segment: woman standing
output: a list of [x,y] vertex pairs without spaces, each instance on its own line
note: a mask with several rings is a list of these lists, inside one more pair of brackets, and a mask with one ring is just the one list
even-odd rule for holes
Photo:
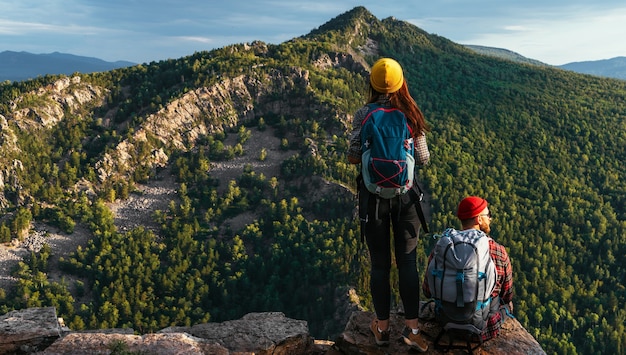
[[[370,193],[367,189],[360,188],[359,195],[360,200],[367,193],[367,217],[363,232],[368,246],[371,264],[370,288],[376,315],[369,326],[379,346],[389,344],[389,323],[391,303],[390,271],[391,267],[391,239],[390,226],[393,230],[396,263],[399,275],[399,290],[405,313],[405,326],[402,332],[402,336],[406,344],[419,351],[425,352],[429,347],[418,330],[419,292],[420,284],[416,261],[416,249],[419,235],[420,221],[414,204],[420,204],[408,193],[385,199]],[[411,96],[400,64],[391,58],[381,58],[372,67],[370,77],[370,94],[367,104],[356,112],[353,120],[348,159],[351,164],[361,164],[362,148],[361,129],[363,121],[372,108],[370,104],[375,104],[388,108],[400,109],[406,117],[413,138],[415,164],[426,165],[429,161],[430,155],[426,141],[425,134],[428,130],[423,114]]]

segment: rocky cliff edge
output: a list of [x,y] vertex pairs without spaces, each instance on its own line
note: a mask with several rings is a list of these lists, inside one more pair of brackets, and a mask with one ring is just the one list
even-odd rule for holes
[[[316,340],[310,336],[306,321],[290,319],[280,312],[250,313],[240,319],[218,323],[200,324],[188,327],[169,327],[152,334],[136,335],[132,329],[112,329],[74,332],[64,326],[62,319],[58,318],[54,307],[43,307],[12,311],[0,317],[0,354],[78,355],[109,354],[151,354],[160,355],[183,354],[241,355],[245,354],[280,355],[301,354],[305,355],[410,354],[417,353],[408,348],[399,336],[404,322],[401,315],[393,314],[391,320],[391,341],[388,346],[378,347],[368,327],[374,314],[364,311],[353,312],[343,332],[333,341]],[[515,319],[508,319],[503,326],[500,336],[483,344],[475,353],[488,355],[493,354],[546,354],[538,343]],[[431,346],[426,354],[442,353],[432,345],[433,338],[440,329],[435,323],[425,321],[420,325]],[[464,352],[448,352],[454,354]]]

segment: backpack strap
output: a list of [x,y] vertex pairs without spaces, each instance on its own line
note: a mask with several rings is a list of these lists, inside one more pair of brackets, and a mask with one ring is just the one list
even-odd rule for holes
[[429,233],[429,229],[423,209],[422,204],[424,197],[424,193],[419,184],[416,175],[413,180],[413,185],[409,193],[413,194],[413,199],[418,216],[423,229],[425,233]]
[[464,283],[465,276],[464,271],[463,269],[457,269],[456,278],[456,306],[460,308],[464,307],[463,282]]
[[364,242],[365,228],[366,224],[368,220],[368,210],[369,198],[370,194],[365,185],[363,181],[363,177],[361,173],[357,177],[357,185],[358,197],[359,209],[360,231],[360,238],[362,243]]

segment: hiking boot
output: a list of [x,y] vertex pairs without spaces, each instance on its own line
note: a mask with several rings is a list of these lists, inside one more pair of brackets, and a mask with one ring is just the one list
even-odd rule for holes
[[389,330],[383,331],[382,332],[378,330],[378,319],[373,319],[370,325],[370,329],[373,334],[375,338],[376,344],[380,346],[389,344]]
[[428,344],[423,338],[419,331],[418,334],[414,334],[410,328],[405,326],[402,335],[404,342],[412,348],[421,352],[426,352],[428,349]]

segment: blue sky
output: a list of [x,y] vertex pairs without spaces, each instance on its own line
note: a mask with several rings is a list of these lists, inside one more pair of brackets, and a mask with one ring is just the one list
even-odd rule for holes
[[580,61],[607,59],[626,55],[626,0],[448,0],[364,1],[330,0],[305,1],[291,0],[50,0],[0,0],[0,52],[6,50],[39,53],[59,52],[100,58],[109,61],[124,60],[140,63],[179,58],[200,51],[257,40],[275,44],[306,34],[335,17],[357,6],[364,6],[379,19],[391,16],[411,23],[430,33],[440,35],[460,44],[474,44],[508,49],[530,58],[554,65]]

